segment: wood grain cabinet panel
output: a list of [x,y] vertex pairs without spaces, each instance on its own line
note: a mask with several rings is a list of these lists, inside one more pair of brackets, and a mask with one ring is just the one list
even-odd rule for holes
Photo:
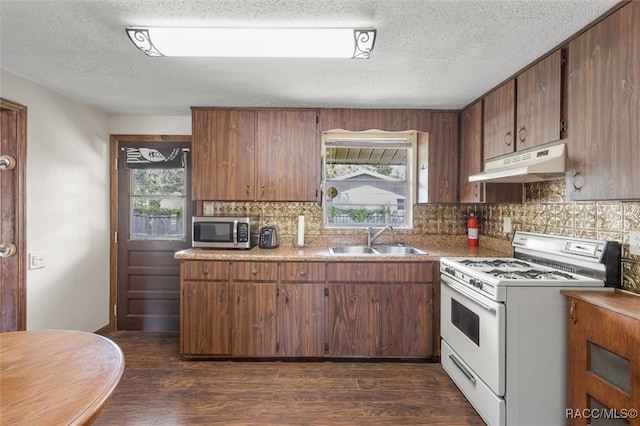
[[433,353],[433,340],[432,263],[329,263],[328,268],[328,354],[333,356],[400,357],[430,357]]
[[562,52],[558,50],[543,59],[517,76],[516,107],[517,115],[516,142],[515,146],[517,151],[524,150],[558,140],[561,136],[561,118],[562,114],[561,107],[562,83]]
[[277,335],[277,282],[278,262],[242,261],[232,263],[232,286],[231,293],[232,303],[232,355],[242,357],[271,357],[276,355]]
[[279,269],[278,300],[278,355],[284,357],[319,357],[324,356],[325,336],[325,276],[326,264],[322,262],[282,262]]
[[231,322],[230,299],[229,262],[221,261],[182,261],[181,266],[180,336],[180,345],[181,353],[188,356],[209,355],[231,355]]
[[612,423],[613,418],[592,419],[584,415],[569,415],[569,424],[574,425],[601,424],[627,424],[633,426],[640,425],[640,418],[628,416],[631,409],[637,410],[640,399],[640,310],[640,302],[636,296],[619,292],[603,292],[572,291],[562,291],[568,298],[569,355],[568,360],[568,407],[572,413],[589,413],[591,409],[597,414],[606,409],[608,413],[623,417]]
[[257,114],[256,161],[257,173],[257,189],[256,200],[261,201],[317,201],[319,194],[320,172],[320,140],[316,128],[317,114],[315,110],[260,110]]
[[248,110],[235,110],[192,108],[192,169],[191,174],[192,200],[228,200],[247,201],[255,199],[255,124],[256,120],[254,111]]
[[466,108],[461,114],[459,178],[459,203],[492,203],[503,202],[522,203],[523,184],[486,183],[480,182],[469,182],[469,176],[483,171],[483,101],[481,100]]
[[500,86],[484,97],[484,161],[486,161],[515,151],[515,95],[516,85],[515,80],[511,80]]
[[566,179],[567,200],[619,200],[640,198],[640,168],[638,162],[640,151],[638,140],[640,133],[640,18],[640,2],[632,1],[570,42],[567,49],[568,98],[567,103],[567,131],[571,144],[568,153],[569,161]]
[[[458,113],[442,112],[433,112],[432,117],[432,125],[429,134],[428,157],[428,174],[427,181],[428,193],[425,202],[434,203],[457,203],[458,181]],[[419,200],[424,199],[419,195]]]

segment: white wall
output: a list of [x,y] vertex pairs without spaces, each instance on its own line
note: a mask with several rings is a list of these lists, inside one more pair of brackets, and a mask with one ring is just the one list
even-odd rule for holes
[[121,116],[115,115],[110,117],[110,134],[125,135],[191,135],[192,127],[191,115],[181,116]]
[[25,105],[27,109],[26,223],[26,252],[41,251],[46,252],[46,268],[26,271],[27,302],[27,328],[31,330],[58,328],[94,331],[108,324],[109,276],[109,173],[108,168],[109,116],[101,111],[58,94],[6,71],[0,69],[0,97]]

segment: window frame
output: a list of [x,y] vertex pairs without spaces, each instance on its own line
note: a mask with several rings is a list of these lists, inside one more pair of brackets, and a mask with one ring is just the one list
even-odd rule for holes
[[[325,229],[363,229],[373,225],[367,223],[348,225],[327,223],[327,210],[331,205],[327,200],[327,180],[326,176],[327,164],[327,148],[340,143],[345,143],[337,146],[347,146],[369,148],[384,148],[388,146],[392,149],[394,144],[399,145],[394,148],[403,148],[407,150],[405,181],[405,225],[393,227],[397,229],[413,230],[413,208],[416,202],[415,184],[417,177],[417,166],[418,132],[413,130],[394,132],[376,130],[352,131],[337,129],[321,133],[321,158],[322,218]],[[384,224],[376,224],[372,226],[384,226]]]

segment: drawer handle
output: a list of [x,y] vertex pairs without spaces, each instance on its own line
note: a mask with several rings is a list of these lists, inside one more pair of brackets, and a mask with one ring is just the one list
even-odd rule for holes
[[507,131],[504,137],[504,142],[507,146],[511,146],[512,142],[511,137],[512,132],[510,130],[508,131]]
[[253,269],[252,267],[252,271],[251,271],[253,275],[256,275],[258,273],[258,269],[254,267]]
[[300,274],[301,276],[305,276],[306,274],[306,270],[302,269],[301,271],[300,269]]
[[449,354],[450,359],[454,364],[467,378],[474,386],[476,384],[476,380],[472,373],[467,370],[460,360],[457,359],[453,354]]
[[574,301],[572,301],[571,304],[570,311],[569,315],[572,323],[575,324],[577,321],[577,307]]

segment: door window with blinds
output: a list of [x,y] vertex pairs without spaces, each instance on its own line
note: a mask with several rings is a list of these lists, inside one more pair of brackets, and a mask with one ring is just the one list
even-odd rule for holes
[[391,225],[395,228],[412,228],[412,220],[414,168],[414,156],[417,140],[417,132],[388,132],[376,131],[354,132],[338,130],[322,133],[323,177],[324,198],[323,203],[324,227],[333,228],[360,228],[375,226]]
[[185,239],[185,214],[187,198],[186,165],[185,156],[187,152],[181,148],[160,149],[144,148],[122,148],[125,152],[125,166],[130,172],[130,239]]

